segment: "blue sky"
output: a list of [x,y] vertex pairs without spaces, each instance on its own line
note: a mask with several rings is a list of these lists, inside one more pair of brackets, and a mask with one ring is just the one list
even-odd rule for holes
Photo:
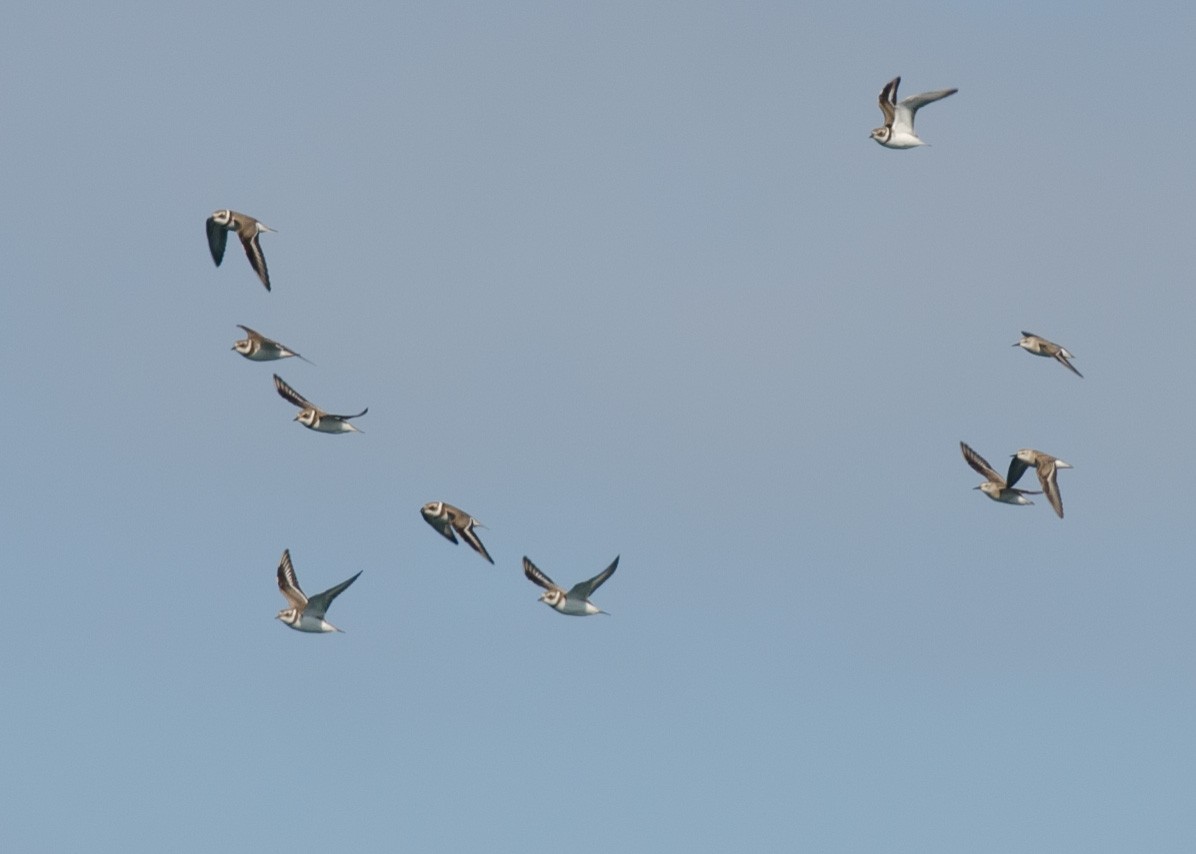
[[[118,4],[13,7],[1,35],[6,277],[0,323],[9,450],[2,454],[5,626],[0,842],[9,851],[313,849],[447,851],[1188,851],[1196,831],[1192,600],[1192,360],[1191,49],[1196,13],[1190,5],[952,4],[808,9],[792,4]],[[963,439],[1000,468],[1018,447],[1041,448],[1074,464],[1059,477],[1067,516],[987,502],[957,448]],[[275,566],[286,547],[309,594],[364,571],[329,614],[345,635],[304,636],[279,625]],[[917,119],[928,148],[889,152],[869,140],[880,86],[900,73],[903,94],[959,86]],[[209,259],[202,221],[225,206],[261,218],[274,291],[265,293],[234,242],[219,270]],[[614,616],[576,621],[551,612],[519,570],[524,553],[563,585],[591,576],[621,554],[619,570],[594,599]],[[303,430],[273,390],[271,370],[332,412],[368,410],[358,435],[330,437]],[[438,498],[476,514],[496,567],[440,538],[418,514]],[[251,364],[230,351],[241,322],[282,340],[316,363]],[[1084,379],[1011,347],[1025,328],[1068,346]]]

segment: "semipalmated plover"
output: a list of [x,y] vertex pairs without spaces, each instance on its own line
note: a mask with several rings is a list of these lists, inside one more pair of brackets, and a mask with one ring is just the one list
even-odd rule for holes
[[277,572],[277,578],[279,589],[291,606],[279,612],[277,618],[293,629],[304,632],[319,633],[344,631],[325,621],[325,615],[333,600],[353,583],[361,573],[360,571],[349,579],[327,590],[308,598],[299,587],[288,549],[284,550]]
[[277,341],[269,338],[254,330],[244,325],[237,324],[248,336],[244,339],[236,341],[232,348],[246,358],[255,361],[269,361],[278,360],[290,357],[297,357],[306,362],[313,364],[300,354]]
[[590,602],[589,598],[616,570],[619,560],[618,555],[607,568],[591,579],[578,583],[566,592],[540,570],[525,556],[523,560],[523,566],[526,577],[547,591],[538,599],[563,614],[577,616],[584,616],[596,614],[608,614]]
[[1018,346],[1035,355],[1050,358],[1054,358],[1082,379],[1082,374],[1068,360],[1075,356],[1064,348],[1046,339],[1022,330],[1022,338],[1011,346]]
[[897,77],[884,86],[879,97],[879,105],[885,120],[884,126],[872,130],[870,137],[883,146],[895,149],[906,149],[926,145],[916,134],[914,130],[915,113],[923,106],[958,92],[957,88],[937,90],[907,97],[898,102],[895,97],[901,78]]
[[254,218],[238,212],[226,209],[216,211],[206,220],[206,229],[210,251],[216,266],[220,266],[223,258],[228,232],[235,231],[242,243],[250,264],[267,290],[271,289],[266,262],[260,246],[259,237],[262,232],[275,231]]
[[967,463],[977,472],[986,478],[986,482],[973,488],[980,490],[992,500],[1004,503],[1023,505],[1030,505],[1034,503],[1024,496],[1030,494],[1040,494],[1038,492],[1016,489],[991,467],[989,463],[969,446],[961,440],[960,448]]
[[1063,519],[1064,513],[1057,480],[1057,470],[1063,468],[1072,468],[1071,464],[1043,452],[1031,449],[1022,449],[1012,456],[1007,476],[1008,483],[1012,486],[1019,480],[1028,467],[1034,467],[1039,481],[1048,500],[1059,517]]
[[460,535],[476,552],[492,564],[494,562],[474,531],[475,527],[485,527],[475,518],[456,507],[441,501],[426,503],[421,509],[422,517],[444,537],[457,545],[456,533]]
[[314,405],[291,387],[275,373],[273,377],[278,393],[283,399],[300,408],[300,412],[293,418],[304,426],[315,431],[329,433],[362,432],[357,428],[348,422],[367,413],[368,407],[355,415],[343,415],[331,414]]

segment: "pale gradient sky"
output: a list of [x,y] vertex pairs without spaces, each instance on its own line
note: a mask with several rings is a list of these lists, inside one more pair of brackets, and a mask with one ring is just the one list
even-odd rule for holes
[[[6,652],[0,656],[0,848],[9,851],[341,851],[1188,852],[1196,835],[1193,519],[1193,242],[1190,87],[1196,6],[1172,4],[851,4],[577,3],[163,4],[13,4],[0,31],[0,191],[8,209],[0,332],[8,450],[0,455]],[[1018,447],[1038,447],[1075,465],[1059,475],[1067,516],[986,501],[958,450],[963,439],[1000,468]],[[276,562],[286,547],[309,594],[364,571],[329,613],[345,635],[301,636],[277,622]],[[919,113],[923,149],[889,152],[869,140],[880,86],[900,73],[902,96],[955,85],[960,93]],[[524,553],[563,585],[591,576],[621,554],[619,570],[594,599],[614,616],[569,620],[543,606],[519,569]],[[235,242],[218,270],[207,253],[203,219],[224,206],[261,218],[274,291],[265,293]],[[332,412],[368,410],[357,436],[306,432],[271,385],[272,370]],[[418,515],[435,498],[476,514],[496,567],[440,538]],[[229,351],[241,322],[284,341],[315,362],[250,363]],[[1024,328],[1068,346],[1085,378],[1010,347]]]

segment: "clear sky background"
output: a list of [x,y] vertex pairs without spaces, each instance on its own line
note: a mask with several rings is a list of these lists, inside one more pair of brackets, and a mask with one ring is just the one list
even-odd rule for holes
[[[449,851],[1190,852],[1196,834],[1193,519],[1193,216],[1192,4],[858,4],[534,3],[250,4],[11,4],[0,32],[0,191],[6,207],[0,346],[7,449],[1,454],[5,652],[0,657],[0,844],[7,851]],[[964,439],[1002,470],[1018,447],[1040,448],[1075,465],[1058,477],[1068,517],[987,501],[958,451]],[[309,594],[365,570],[329,613],[345,635],[300,635],[277,622],[276,562],[286,547]],[[891,152],[870,141],[881,86],[900,73],[901,94],[960,87],[917,117],[927,148]],[[225,206],[259,217],[274,290],[263,290],[234,240],[219,270],[208,256],[203,220]],[[595,599],[612,617],[566,618],[543,606],[519,568],[524,554],[566,587],[622,559]],[[304,431],[270,383],[273,370],[333,413],[370,408],[357,436]],[[476,515],[496,567],[438,537],[418,512],[440,498]],[[250,363],[230,351],[241,322],[283,341],[315,362]],[[1011,347],[1025,328],[1068,346],[1085,378]]]

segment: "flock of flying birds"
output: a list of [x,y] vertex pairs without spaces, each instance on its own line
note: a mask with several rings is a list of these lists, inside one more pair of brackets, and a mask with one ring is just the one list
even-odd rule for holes
[[[1072,468],[1067,462],[1038,450],[1023,448],[1012,455],[1007,474],[1003,477],[981,456],[962,441],[960,445],[965,460],[973,469],[986,478],[986,482],[976,487],[994,501],[1020,505],[1034,504],[1026,495],[1044,494],[1059,517],[1063,519],[1064,511],[1057,481],[1057,469]],[[886,148],[907,149],[925,145],[914,130],[915,115],[920,108],[956,93],[956,88],[931,91],[896,100],[900,77],[896,77],[883,87],[879,96],[879,104],[885,123],[871,132],[870,137]],[[1074,357],[1068,350],[1038,335],[1023,331],[1021,339],[1013,344],[1035,355],[1055,359],[1078,376],[1083,377],[1070,361]],[[1016,488],[1016,484],[1029,467],[1034,467],[1042,490],[1033,491]]]
[[[361,572],[318,594],[308,597],[299,585],[290,554],[288,548],[283,552],[277,571],[278,586],[288,605],[276,617],[293,630],[314,633],[338,632],[343,631],[327,621],[326,614],[333,601],[357,580]],[[229,232],[235,232],[240,239],[251,266],[268,292],[271,288],[268,269],[260,244],[260,234],[275,231],[254,218],[232,210],[216,210],[206,221],[208,245],[215,265],[221,266]],[[599,574],[566,590],[554,582],[525,556],[522,563],[525,576],[545,591],[538,599],[562,614],[576,616],[608,614],[590,601],[590,596],[617,570],[618,556]],[[495,563],[475,531],[482,524],[468,513],[444,501],[432,501],[421,507],[421,515],[432,527],[453,544],[458,544],[458,536],[491,565]],[[310,430],[331,434],[361,432],[351,421],[366,414],[368,407],[353,415],[333,414],[313,404],[275,373],[273,379],[278,395],[300,410],[294,419]],[[247,336],[235,342],[232,349],[251,361],[274,361],[294,357],[313,364],[297,352],[249,327],[238,324]]]
[[[1042,451],[1024,448],[1012,455],[1007,474],[1003,477],[981,456],[965,443],[961,442],[960,447],[966,461],[973,469],[986,478],[986,482],[976,487],[993,500],[1004,503],[1023,505],[1034,504],[1025,495],[1044,494],[1059,517],[1063,519],[1064,511],[1057,481],[1057,469],[1073,467],[1068,463]],[[1032,354],[1055,359],[1082,379],[1082,375],[1069,361],[1074,356],[1064,348],[1039,336],[1023,331],[1021,339],[1011,346],[1019,346]],[[1037,492],[1014,487],[1029,467],[1034,467],[1042,490]]]
[[[1057,470],[1072,467],[1066,462],[1042,451],[1024,448],[1013,454],[1005,477],[964,442],[959,443],[966,462],[986,480],[976,488],[994,501],[1018,505],[1034,504],[1025,496],[1043,494],[1061,519],[1064,514],[1057,479]],[[358,579],[360,573],[310,598],[301,591],[288,550],[284,550],[277,572],[278,585],[289,606],[276,617],[298,632],[341,632],[325,619],[332,601]],[[870,137],[888,149],[908,149],[926,145],[915,132],[914,121],[918,109],[956,93],[956,88],[935,90],[897,100],[900,76],[884,85],[878,99],[885,124],[871,131]],[[267,291],[271,290],[268,268],[260,244],[261,233],[276,231],[251,216],[226,209],[214,212],[205,222],[209,249],[217,267],[222,263],[229,231],[237,233],[250,264]],[[619,557],[597,575],[566,590],[555,583],[525,556],[522,564],[525,576],[545,591],[539,599],[563,615],[584,616],[607,613],[590,602],[590,596],[616,571]],[[424,520],[454,545],[459,537],[493,566],[494,562],[474,529],[483,525],[467,512],[442,501],[432,501],[420,508]],[[350,422],[366,414],[368,407],[353,415],[332,414],[310,402],[275,373],[273,379],[280,397],[300,410],[294,419],[309,429],[324,433],[362,432]],[[231,348],[251,361],[274,361],[294,357],[311,362],[292,349],[244,325],[237,324],[247,335]],[[1070,361],[1074,357],[1068,350],[1038,335],[1023,331],[1021,339],[1014,344],[1037,356],[1055,359],[1079,377],[1083,377]],[[1015,487],[1028,468],[1034,467],[1042,489],[1036,492]]]

